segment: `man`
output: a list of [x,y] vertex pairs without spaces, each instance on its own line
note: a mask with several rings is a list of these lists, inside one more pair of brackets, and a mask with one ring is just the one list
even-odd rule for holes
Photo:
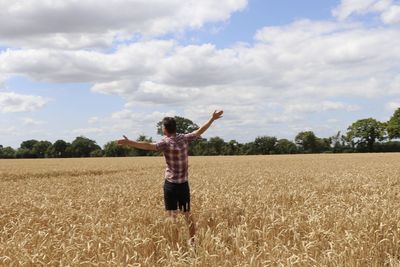
[[216,120],[222,118],[223,110],[219,111],[214,111],[210,119],[198,129],[188,134],[182,134],[176,133],[176,122],[174,118],[169,117],[165,117],[162,122],[163,137],[159,142],[155,143],[139,142],[130,140],[124,135],[124,139],[118,140],[118,145],[126,145],[141,149],[163,152],[166,162],[164,190],[164,201],[167,214],[175,220],[178,210],[182,211],[188,224],[190,241],[193,245],[196,230],[195,227],[195,222],[190,210],[190,192],[188,180],[188,148],[190,143],[201,136],[211,125]]

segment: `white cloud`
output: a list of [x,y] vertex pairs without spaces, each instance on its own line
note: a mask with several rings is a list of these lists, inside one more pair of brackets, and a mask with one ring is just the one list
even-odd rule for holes
[[339,6],[332,10],[332,15],[336,17],[340,20],[344,20],[354,15],[365,15],[371,13],[380,14],[381,19],[383,23],[388,24],[393,24],[400,23],[400,5],[396,2],[392,0],[342,0]]
[[10,77],[7,75],[3,75],[5,74],[0,73],[0,90],[1,90],[5,88],[5,81]]
[[399,108],[400,108],[400,100],[398,101],[391,101],[386,104],[386,109],[393,112]]
[[390,82],[388,82],[388,85],[383,86],[385,92],[389,95],[399,95],[400,93],[400,74],[396,75],[388,75],[388,77],[386,78],[390,79]]
[[180,46],[172,41],[153,41],[139,42],[121,47],[115,53],[109,54],[91,51],[63,51],[43,49],[37,50],[9,50],[0,54],[0,71],[9,75],[22,75],[37,81],[56,82],[93,82],[92,91],[122,96],[128,102],[149,102],[155,104],[182,103],[191,99],[198,101],[226,102],[239,104],[250,103],[272,99],[312,96],[321,98],[341,96],[366,96],[373,97],[381,94],[382,88],[391,88],[392,93],[397,94],[393,79],[398,73],[400,57],[397,47],[400,46],[400,30],[392,29],[367,29],[360,25],[354,25],[304,21],[300,21],[283,27],[269,27],[259,30],[256,36],[258,41],[252,46],[243,46],[221,49],[209,44],[194,46]]
[[400,5],[393,5],[384,12],[382,13],[381,17],[383,22],[387,24],[395,24],[400,23]]
[[23,124],[29,126],[39,126],[45,124],[45,122],[41,120],[37,120],[29,117],[24,117],[26,118],[22,118]]
[[[200,123],[214,109],[226,109],[227,114],[218,131],[227,133],[234,130],[235,125],[245,125],[250,133],[242,133],[243,139],[254,131],[282,130],[277,126],[288,124],[298,124],[307,119],[307,113],[321,111],[357,111],[362,108],[350,103],[352,98],[375,98],[379,96],[400,96],[399,84],[400,56],[400,30],[395,28],[369,28],[356,23],[301,20],[284,26],[266,27],[256,32],[254,45],[239,45],[221,49],[211,44],[183,46],[174,41],[141,41],[119,47],[114,53],[104,53],[97,51],[66,51],[47,49],[8,50],[0,54],[0,72],[9,75],[20,75],[36,81],[59,82],[86,82],[92,84],[91,90],[96,93],[116,95],[124,99],[128,110],[113,114],[114,119],[120,122],[103,131],[136,131],[131,121],[135,121],[148,133],[154,133],[146,124],[152,125],[161,118],[154,116],[144,122],[145,113],[135,118],[129,108],[145,108],[158,111],[169,110],[182,111],[184,115]],[[101,124],[102,118],[90,122]],[[95,131],[92,126],[87,131]]]
[[14,135],[18,132],[15,126],[10,126],[8,127],[0,127],[0,136],[7,136]]
[[38,81],[53,82],[113,82],[129,77],[128,82],[134,82],[136,76],[139,80],[146,76],[154,73],[160,59],[170,50],[174,43],[173,41],[146,41],[132,44],[128,46],[121,46],[115,53],[111,54],[83,50],[75,51],[65,51],[49,49],[37,49],[7,50],[0,53],[0,71],[7,75],[23,75]]
[[106,1],[84,0],[79,1],[73,0],[54,1],[38,0],[34,1],[24,0],[9,1],[1,0],[0,8],[0,43],[20,47],[49,47],[63,49],[72,49],[100,47],[109,47],[115,42],[137,38],[137,34],[148,37],[183,31],[187,29],[199,28],[207,23],[225,21],[235,12],[242,10],[247,6],[247,0],[223,0],[219,1],[209,0],[187,0],[183,1],[177,0],[166,1],[160,0],[116,0]]
[[301,101],[297,102],[299,103],[295,103],[287,105],[285,107],[286,112],[293,113],[309,113],[326,111],[339,110],[350,112],[356,111],[360,109],[360,107],[356,105],[346,104],[341,102],[323,101],[319,103],[305,103]]
[[38,109],[43,107],[48,101],[48,100],[40,96],[28,95],[17,94],[12,92],[0,92],[0,113],[26,112],[34,111]]
[[124,109],[113,113],[108,117],[101,119],[101,122],[109,125],[113,125],[118,128],[120,127],[135,128],[139,130],[142,126],[144,126],[149,123],[156,123],[164,117],[169,116],[174,116],[178,113],[173,110],[168,111],[164,112],[155,111],[148,113],[144,112],[140,112],[134,111],[130,109]]
[[84,136],[94,134],[102,134],[104,133],[106,129],[104,128],[88,127],[90,128],[81,128],[72,130],[72,133],[77,135],[80,136]]
[[99,117],[95,116],[92,116],[94,117],[90,117],[88,120],[88,123],[91,124],[95,124],[99,122]]
[[330,124],[335,124],[340,122],[340,120],[336,118],[331,118],[326,121]]
[[382,0],[342,0],[339,6],[332,10],[332,15],[336,17],[340,20],[343,20],[347,18],[353,14],[365,14],[372,11],[374,6],[374,5],[380,3],[380,5],[384,4],[389,5],[393,1],[389,0],[389,1],[385,0],[381,1]]

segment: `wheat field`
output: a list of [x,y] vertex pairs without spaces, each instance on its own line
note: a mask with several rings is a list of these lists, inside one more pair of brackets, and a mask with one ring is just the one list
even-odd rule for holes
[[166,219],[162,193],[164,161],[161,157],[141,158],[55,159],[33,160],[0,160],[0,265],[5,266],[400,266],[400,154],[346,154],[337,155],[252,156],[238,157],[190,157],[190,183],[192,198],[192,209],[197,225],[196,246],[187,245],[188,233],[186,223],[181,215],[175,223]]

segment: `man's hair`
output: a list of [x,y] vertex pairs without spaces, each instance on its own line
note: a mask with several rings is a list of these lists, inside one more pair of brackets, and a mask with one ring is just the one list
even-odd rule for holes
[[165,129],[166,129],[169,134],[175,134],[176,132],[176,122],[175,118],[171,117],[166,117],[162,120],[162,124]]

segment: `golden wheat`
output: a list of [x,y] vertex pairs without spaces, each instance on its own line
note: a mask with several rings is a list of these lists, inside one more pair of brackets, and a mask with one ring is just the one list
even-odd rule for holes
[[162,157],[148,158],[56,159],[42,160],[0,160],[0,265],[99,266],[385,266],[399,266],[400,259],[400,154],[355,154],[346,155],[249,156],[245,157],[190,157],[190,183],[192,195],[192,209],[197,222],[197,243],[195,248],[187,245],[188,233],[184,220],[180,217],[176,224],[164,218],[162,190],[164,165]]

